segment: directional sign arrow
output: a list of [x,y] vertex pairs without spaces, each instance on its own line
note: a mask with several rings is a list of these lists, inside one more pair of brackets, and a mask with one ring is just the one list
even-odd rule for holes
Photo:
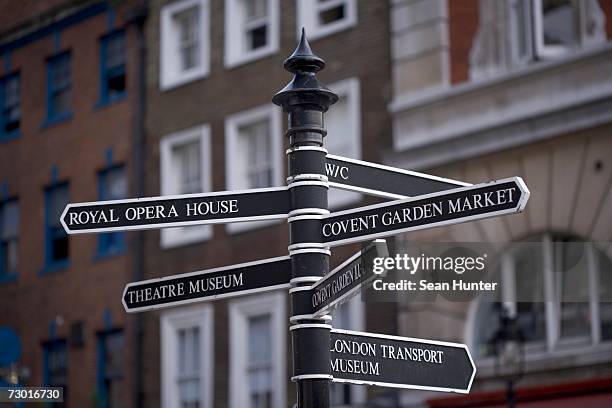
[[463,182],[421,173],[333,155],[327,154],[326,159],[326,173],[331,187],[364,193],[391,199],[399,199],[427,194],[471,185]]
[[122,302],[126,312],[137,312],[207,300],[211,300],[285,288],[289,288],[291,276],[291,262],[290,257],[286,256],[258,261],[201,271],[130,283],[125,287],[122,298]]
[[311,287],[311,301],[315,311],[314,316],[316,317],[324,315],[328,313],[334,308],[340,305],[360,291],[361,287],[370,283],[376,276],[373,272],[373,260],[377,257],[384,257],[388,256],[388,248],[385,240],[375,240],[362,250],[352,256]]
[[408,231],[447,225],[522,211],[530,195],[528,188],[520,177],[515,177],[441,192],[338,212],[323,217],[321,235],[321,242],[330,246],[385,237]]
[[371,333],[332,329],[330,339],[331,363],[331,372],[334,382],[391,387],[448,392],[469,393],[477,369],[466,345],[462,344],[385,335]]
[[290,195],[287,187],[233,191],[143,198],[68,204],[59,219],[68,234],[159,228],[204,224],[251,221],[286,218],[290,208]]

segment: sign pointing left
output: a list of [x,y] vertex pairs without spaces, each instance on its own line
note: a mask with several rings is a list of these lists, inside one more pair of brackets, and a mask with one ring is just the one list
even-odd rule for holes
[[130,283],[126,285],[123,293],[122,302],[126,312],[137,312],[207,300],[219,299],[224,297],[244,295],[264,291],[289,288],[291,276],[291,258],[286,256],[213,269]]
[[266,188],[241,191],[229,191],[209,193],[105,201],[68,204],[59,219],[68,234],[130,230],[136,230],[217,223],[254,221],[286,218],[291,206],[288,187]]

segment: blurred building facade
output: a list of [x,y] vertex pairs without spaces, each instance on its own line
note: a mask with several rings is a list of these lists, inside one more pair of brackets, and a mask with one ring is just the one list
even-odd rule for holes
[[[385,157],[388,164],[474,183],[521,175],[532,192],[525,213],[420,232],[403,237],[406,247],[419,242],[539,242],[530,251],[508,253],[502,270],[502,295],[498,302],[478,300],[466,304],[441,300],[429,305],[405,304],[398,319],[402,334],[467,342],[474,355],[479,370],[470,396],[454,398],[406,391],[401,397],[405,405],[427,402],[433,406],[497,406],[506,404],[505,382],[498,375],[488,342],[497,327],[502,303],[515,318],[526,337],[523,373],[515,393],[520,406],[608,406],[612,400],[612,361],[611,312],[609,300],[612,265],[608,242],[612,236],[612,103],[609,72],[612,67],[612,3],[590,0],[578,1],[502,1],[427,2],[395,1],[391,9],[393,98],[390,108],[393,118],[393,148]],[[564,262],[573,256],[563,242],[584,242],[585,255],[571,277],[563,272]],[[568,293],[581,293],[586,301],[577,303],[560,301]],[[545,301],[525,301],[526,294]]]
[[[297,43],[300,27],[305,26],[314,51],[328,62],[318,78],[341,96],[326,115],[327,149],[332,153],[474,183],[518,175],[524,178],[532,194],[525,214],[408,234],[395,240],[399,248],[423,242],[540,242],[542,250],[522,257],[540,260],[541,269],[511,256],[504,287],[533,287],[546,292],[547,303],[517,302],[509,290],[501,301],[511,309],[528,337],[525,372],[516,392],[519,402],[540,406],[610,405],[612,382],[612,307],[599,301],[612,291],[610,256],[590,244],[583,280],[570,283],[588,294],[589,302],[570,305],[554,300],[567,284],[549,273],[565,255],[555,253],[555,241],[608,242],[612,239],[612,45],[612,3],[602,0],[458,0],[225,0],[150,0],[145,13],[132,2],[55,1],[14,3],[1,9],[0,57],[0,170],[1,180],[0,325],[13,328],[22,339],[23,355],[18,364],[29,369],[25,385],[65,384],[70,406],[215,407],[287,407],[293,403],[287,293],[282,291],[125,316],[119,298],[126,281],[165,276],[285,255],[289,228],[283,223],[245,223],[66,238],[56,221],[65,203],[113,198],[192,193],[285,185],[285,115],[270,100],[291,78],[281,65]],[[504,384],[495,372],[487,341],[496,327],[500,302],[449,303],[441,300],[427,305],[364,304],[358,297],[333,313],[333,327],[468,343],[479,368],[471,395],[458,397],[422,392],[332,385],[334,406],[497,406],[505,404]],[[330,190],[330,210],[378,202],[369,197]],[[355,245],[334,248],[333,263],[338,264],[359,249]]]
[[130,15],[132,6],[125,4],[116,8],[101,2],[23,1],[3,3],[0,9],[0,178],[1,182],[0,307],[0,325],[15,332],[20,339],[21,357],[18,362],[2,369],[3,382],[35,386],[64,385],[67,407],[100,406],[129,406],[134,364],[128,351],[127,318],[116,296],[131,277],[133,259],[128,236],[120,233],[69,240],[58,220],[67,202],[122,198],[132,195],[132,143],[135,123],[137,48],[137,26]]
[[[147,195],[176,194],[256,188],[285,185],[286,114],[270,100],[292,78],[281,63],[295,49],[303,25],[316,53],[326,60],[327,66],[317,77],[341,96],[339,101],[325,116],[329,152],[380,163],[380,152],[391,143],[391,120],[387,108],[391,95],[388,2],[331,1],[327,2],[266,0],[246,1],[179,0],[151,2],[147,27],[148,55],[146,124],[147,130]],[[143,366],[145,406],[256,407],[287,407],[295,402],[295,387],[289,380],[292,371],[288,296],[286,290],[200,304],[144,314]],[[286,255],[289,231],[285,222],[269,223],[247,223],[171,229],[146,233],[146,273],[148,278],[170,275]],[[394,305],[381,305],[379,314],[367,311],[358,298],[337,313],[335,326],[392,333],[396,331]],[[349,405],[366,402],[365,388],[338,386],[333,389],[334,402]],[[329,207],[338,209],[365,203],[369,198],[333,191]],[[334,252],[333,264],[338,264],[360,248],[348,245]]]

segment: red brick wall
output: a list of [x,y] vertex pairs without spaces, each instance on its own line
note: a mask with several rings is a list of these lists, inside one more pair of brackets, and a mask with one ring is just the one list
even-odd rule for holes
[[606,29],[607,37],[608,39],[612,39],[612,0],[599,0],[599,3],[606,17]]
[[469,75],[469,55],[472,44],[478,28],[478,21],[479,17],[478,8],[478,0],[448,0],[449,20],[451,70],[451,82],[453,84],[467,80]]

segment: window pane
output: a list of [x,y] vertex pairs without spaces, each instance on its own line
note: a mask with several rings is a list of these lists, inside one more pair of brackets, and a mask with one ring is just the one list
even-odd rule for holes
[[263,25],[248,31],[248,35],[249,39],[248,44],[249,49],[252,50],[265,46],[267,43],[267,25]]
[[0,86],[3,86],[3,93],[0,89],[0,94],[4,94],[4,99],[2,109],[0,113],[4,129],[0,133],[9,133],[19,128],[20,124],[20,79],[19,75],[13,75],[5,80],[4,83],[0,82]]
[[265,17],[267,14],[267,0],[243,0],[246,12],[246,20],[248,21]]
[[319,12],[318,16],[320,25],[324,25],[332,23],[344,19],[345,15],[345,6],[346,5],[342,4],[335,7],[330,8]]
[[612,261],[607,257],[605,253],[600,252],[598,256],[599,280],[599,298],[603,300],[600,304],[601,336],[603,340],[612,340]]
[[561,241],[554,244],[556,281],[558,282],[557,293],[559,299],[575,299],[581,301],[561,301],[560,308],[561,337],[589,336],[590,330],[590,313],[588,281],[588,269],[585,243]]
[[114,35],[107,40],[106,49],[106,68],[114,68],[122,66],[125,64],[125,48],[124,33]]
[[571,0],[542,0],[543,39],[544,45],[561,46],[570,46],[577,42],[577,13]]
[[105,373],[106,377],[121,377],[123,370],[123,354],[124,340],[123,333],[120,332],[116,333],[105,335]]
[[1,239],[6,240],[18,237],[19,213],[19,209],[18,204],[16,200],[12,200],[5,203],[2,208],[1,233]]
[[246,144],[247,157],[248,163],[247,170],[248,188],[260,188],[272,186],[273,167],[272,160],[270,125],[269,120],[265,120],[239,128],[240,142]]
[[178,348],[178,370],[177,385],[179,389],[179,398],[181,407],[199,407],[200,393],[199,385],[200,359],[200,333],[198,326],[177,330]]
[[543,267],[542,259],[543,255],[539,246],[527,244],[515,253],[515,270],[516,276],[515,281],[517,297],[517,314],[518,324],[525,336],[527,342],[544,342],[546,338],[545,304],[540,301],[543,297],[544,292]]
[[119,167],[121,168],[116,168],[105,171],[102,176],[103,178],[103,197],[100,198],[103,200],[107,200],[122,199],[126,197],[127,193],[127,180],[126,180],[123,167]]
[[201,178],[201,155],[200,140],[190,142],[176,145],[172,147],[173,160],[175,160],[179,167],[179,180],[180,190],[179,194],[197,193],[202,191]]
[[62,90],[53,92],[52,97],[51,95],[52,113],[54,115],[58,115],[64,113],[69,112],[70,106],[70,88],[63,88]]
[[183,71],[196,67],[200,64],[200,50],[198,34],[199,32],[199,7],[193,7],[177,14],[173,17],[176,29],[178,40],[178,48],[180,60],[180,69]]
[[248,356],[249,394],[252,407],[271,407],[272,385],[272,359],[271,340],[272,336],[271,329],[271,314],[249,317],[248,330]]
[[64,209],[68,203],[68,190],[67,186],[58,186],[60,187],[55,187],[49,190],[48,195],[48,218],[49,225],[54,226],[61,226],[60,221],[60,216]]

